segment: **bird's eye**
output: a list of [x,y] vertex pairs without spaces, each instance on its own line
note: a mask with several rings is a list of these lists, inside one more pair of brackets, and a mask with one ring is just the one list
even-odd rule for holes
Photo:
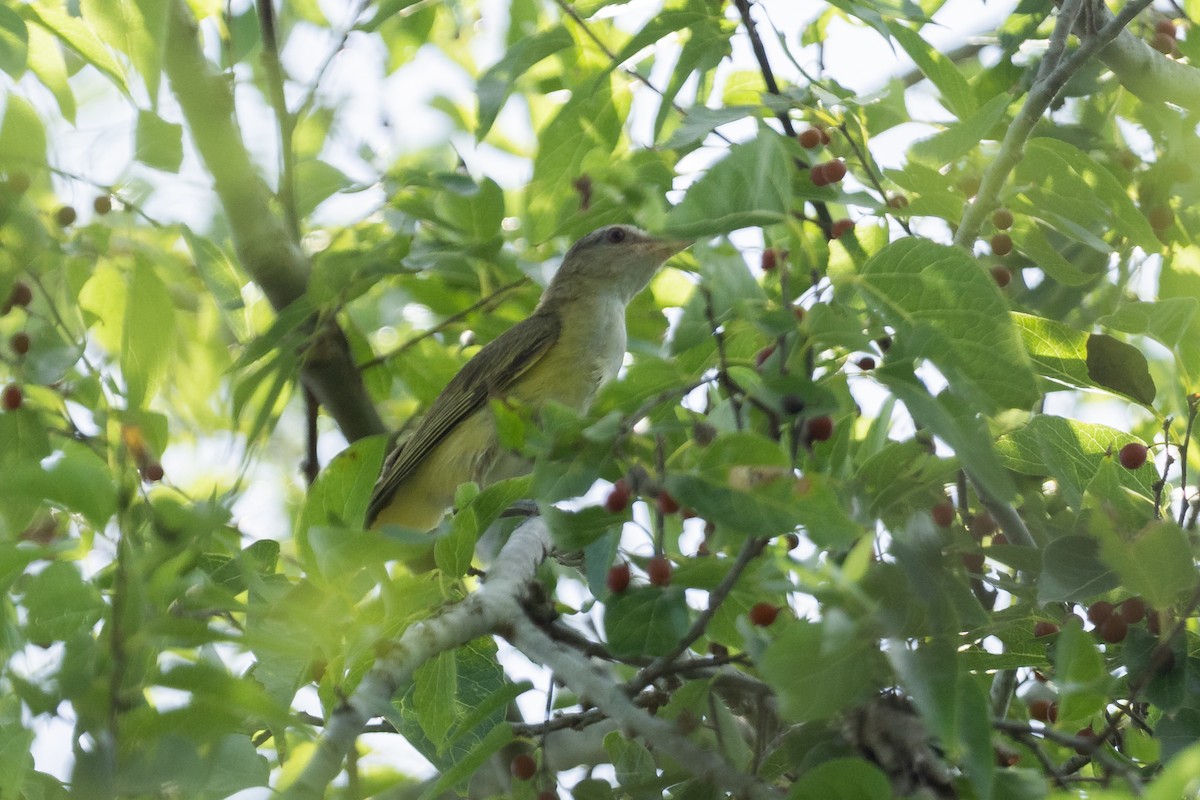
[[626,237],[626,233],[624,229],[620,228],[613,228],[608,230],[605,236],[607,242],[614,244],[618,244],[624,241]]

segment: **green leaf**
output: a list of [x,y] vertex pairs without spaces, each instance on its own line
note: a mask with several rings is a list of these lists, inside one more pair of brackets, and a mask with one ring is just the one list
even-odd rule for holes
[[598,539],[625,519],[621,516],[610,513],[601,506],[593,506],[571,512],[562,510],[551,505],[541,508],[541,512],[550,530],[556,546],[566,551],[580,550]]
[[1113,313],[1098,319],[1099,324],[1125,333],[1148,336],[1169,348],[1175,349],[1192,326],[1200,305],[1200,300],[1194,297],[1165,298],[1154,302],[1136,301],[1125,302]]
[[1156,395],[1156,389],[1145,357],[1137,348],[1104,334],[1090,334],[1087,340],[1087,368],[1089,377],[1098,385],[1134,399],[1146,406],[1152,405]]
[[609,649],[618,657],[648,656],[652,657],[667,654],[688,630],[689,616],[683,589],[674,586],[665,588],[646,586],[631,589],[611,597],[605,606],[604,627]]
[[924,239],[904,238],[885,247],[865,262],[858,276],[846,276],[843,280],[852,281],[868,306],[896,329],[895,340],[905,346],[905,357],[926,358],[934,363],[953,387],[986,414],[1002,408],[1030,408],[1038,397],[1032,367],[1010,318],[1005,301],[995,283],[973,258],[959,248],[940,245]]
[[1120,575],[1122,586],[1134,594],[1141,595],[1151,607],[1168,608],[1178,601],[1181,594],[1194,588],[1197,582],[1197,575],[1187,534],[1177,525],[1166,521],[1157,521],[1149,524],[1129,540],[1125,540],[1120,533],[1109,531],[1102,533],[1101,558]]
[[729,148],[728,155],[708,169],[706,173],[689,188],[682,201],[668,212],[665,228],[667,234],[683,237],[710,236],[752,226],[775,224],[786,220],[791,206],[791,177],[795,168],[788,155],[781,136],[768,128],[760,127],[757,137],[749,142],[736,144]]
[[298,215],[302,218],[310,216],[320,204],[333,195],[350,187],[353,182],[341,170],[319,159],[312,159],[298,162],[295,169],[295,181],[296,191],[295,202]]
[[954,751],[958,739],[957,674],[956,642],[948,634],[931,638],[913,650],[899,642],[888,648],[887,655],[900,681],[920,712],[926,727],[941,743],[943,748]]
[[1042,605],[1065,602],[1084,602],[1119,585],[1118,574],[1099,558],[1099,546],[1095,539],[1080,535],[1067,535],[1054,540],[1044,549],[1042,570],[1038,582],[1038,603]]
[[447,741],[447,735],[456,720],[457,712],[456,702],[458,675],[454,651],[444,651],[423,664],[414,672],[413,710],[423,732],[436,747],[441,748]]
[[135,134],[135,159],[149,166],[170,173],[177,173],[183,158],[182,137],[182,125],[165,121],[152,111],[139,109]]
[[0,165],[23,167],[44,164],[46,157],[46,133],[38,113],[29,102],[15,93],[8,92],[3,112],[3,121],[0,125]]
[[1082,286],[1095,277],[1079,269],[1073,262],[1066,258],[1051,244],[1046,232],[1048,226],[1022,213],[1010,233],[1016,249],[1031,259],[1048,277],[1065,286]]
[[60,43],[44,28],[39,25],[28,27],[29,46],[28,67],[54,96],[61,114],[68,123],[74,125],[76,120],[76,106],[74,94],[68,80],[67,68]]
[[889,22],[886,28],[928,79],[938,88],[946,108],[957,118],[963,120],[970,118],[976,112],[976,98],[966,79],[952,60],[923,40],[917,32],[897,22]]
[[760,664],[763,676],[779,697],[783,716],[791,722],[803,722],[831,717],[841,712],[867,693],[881,657],[872,638],[844,615],[834,612],[820,622],[802,620],[790,621],[768,646]]
[[[1023,427],[1002,436],[997,441],[996,447],[1006,467],[1022,474],[1054,478],[1071,504],[1078,506],[1085,492],[1107,460],[1125,444],[1141,440],[1117,429],[1095,423],[1087,423],[1051,415],[1036,415]],[[1155,478],[1153,463],[1148,463],[1138,470],[1120,470],[1117,478],[1121,485],[1146,498],[1152,497],[1152,483]]]
[[31,643],[42,644],[65,640],[77,631],[90,629],[102,616],[105,606],[99,592],[83,579],[76,565],[64,562],[54,562],[30,578],[23,588],[23,600],[27,615],[24,632]]
[[1175,754],[1153,781],[1147,785],[1142,795],[1142,800],[1175,800],[1195,790],[1196,776],[1200,774],[1200,743],[1196,743]]
[[1068,727],[1073,723],[1083,723],[1105,706],[1111,678],[1106,668],[1095,637],[1085,632],[1077,620],[1068,620],[1058,634],[1055,646],[1055,682],[1059,691],[1059,704],[1058,723]]
[[575,44],[574,39],[564,27],[558,26],[523,38],[507,49],[503,57],[478,78],[476,91],[478,99],[478,122],[475,133],[477,141],[482,141],[487,135],[512,91],[516,81],[532,67],[546,58]]
[[125,318],[122,330],[121,359],[122,371],[128,387],[127,394],[129,407],[135,409],[144,407],[152,398],[159,382],[165,374],[174,345],[175,329],[175,309],[171,295],[151,264],[139,257],[134,265],[125,308]]
[[29,47],[29,34],[24,21],[17,13],[7,6],[0,6],[0,68],[14,79],[19,79],[26,69]]
[[996,96],[971,116],[928,138],[917,141],[910,149],[910,157],[934,167],[953,162],[976,147],[1004,117],[1012,98],[1006,93]]
[[824,762],[804,771],[792,786],[787,800],[875,800],[892,796],[891,788],[888,779],[879,768],[866,760],[855,758],[836,758]]
[[156,0],[81,0],[80,9],[84,20],[112,47],[128,56],[145,84],[152,104],[156,104],[162,68],[162,56],[161,43],[166,40],[166,26],[169,4]]
[[21,10],[27,19],[41,25],[87,62],[109,78],[124,95],[129,94],[122,66],[105,47],[95,33],[81,18],[71,15],[62,7],[50,4],[22,5]]
[[659,800],[663,796],[661,780],[657,773],[657,764],[651,752],[639,742],[624,735],[619,731],[613,731],[605,735],[603,742],[606,752],[615,770],[618,785],[635,800]]
[[1126,188],[1109,172],[1088,155],[1074,146],[1060,139],[1034,138],[1027,143],[1024,154],[1014,173],[1015,181],[1028,186],[1022,193],[1009,199],[1009,205],[1013,210],[1045,221],[1054,229],[1104,253],[1111,249],[1100,237],[1112,229],[1149,252],[1158,252],[1160,244],[1146,218],[1134,204]]

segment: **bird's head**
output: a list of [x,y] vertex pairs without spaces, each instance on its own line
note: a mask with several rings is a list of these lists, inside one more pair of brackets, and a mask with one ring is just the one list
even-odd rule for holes
[[588,234],[576,242],[569,250],[546,292],[544,300],[553,297],[568,299],[604,291],[614,292],[625,304],[646,286],[656,270],[671,256],[690,246],[690,242],[657,238],[631,225],[617,224],[603,227]]

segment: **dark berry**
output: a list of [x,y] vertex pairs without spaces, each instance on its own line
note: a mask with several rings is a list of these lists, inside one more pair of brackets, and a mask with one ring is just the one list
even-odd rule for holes
[[993,265],[989,271],[996,284],[1001,288],[1005,288],[1011,283],[1012,277],[1012,273],[1010,269],[1003,265]]
[[1141,621],[1146,615],[1146,603],[1139,597],[1130,597],[1119,604],[1117,612],[1128,624],[1135,624]]
[[1013,244],[1011,237],[1006,233],[997,233],[991,237],[990,241],[992,252],[997,256],[1003,257],[1012,252]]
[[1043,722],[1048,722],[1052,723],[1057,720],[1058,711],[1056,703],[1048,699],[1040,698],[1032,701],[1029,705],[1029,713],[1031,718]]
[[981,511],[972,516],[970,523],[970,529],[973,535],[978,539],[994,534],[998,529],[997,524],[992,516],[986,511]]
[[834,429],[834,424],[831,417],[826,415],[824,416],[815,417],[807,421],[806,428],[807,436],[810,441],[826,441],[832,437]]
[[611,567],[607,574],[606,585],[610,592],[617,594],[624,592],[629,586],[631,575],[630,567],[628,563],[622,562]]
[[1130,442],[1122,447],[1119,452],[1118,457],[1122,466],[1130,470],[1135,470],[1143,466],[1147,460],[1148,450],[1147,446],[1139,442]]
[[522,753],[514,757],[510,765],[511,774],[515,779],[524,781],[532,779],[535,775],[537,770],[537,765],[535,760],[530,754]]
[[13,286],[8,299],[8,305],[16,307],[24,307],[29,305],[32,300],[33,296],[31,288],[23,282],[17,281]]
[[931,514],[934,521],[939,527],[946,528],[953,524],[956,515],[954,506],[948,499],[937,504],[931,508]]
[[1034,637],[1039,638],[1053,635],[1059,632],[1060,628],[1057,624],[1048,621],[1040,620],[1034,624],[1033,633]]
[[867,371],[873,370],[876,366],[876,362],[874,358],[870,356],[864,356],[857,360],[857,365],[860,370]]
[[1169,36],[1173,39],[1177,38],[1177,29],[1175,23],[1169,19],[1160,19],[1155,26],[1155,31]]
[[604,508],[610,513],[619,513],[623,511],[628,507],[631,495],[631,489],[627,481],[623,477],[614,483],[612,488],[604,503]]
[[799,395],[791,394],[786,394],[781,399],[781,407],[784,412],[791,415],[795,415],[801,413],[805,408],[805,402]]
[[1167,230],[1174,224],[1175,218],[1173,211],[1169,206],[1157,206],[1149,211],[1147,215],[1147,219],[1153,230],[1161,232]]
[[999,230],[1006,230],[1011,228],[1014,223],[1014,217],[1011,211],[1006,208],[1000,208],[993,212],[992,221],[995,228]]
[[100,216],[104,216],[111,212],[113,206],[111,197],[107,195],[99,195],[93,199],[93,208],[96,214]]
[[814,149],[822,143],[822,132],[814,127],[810,127],[801,131],[797,138],[801,146],[806,149]]
[[23,393],[20,387],[14,384],[10,384],[5,387],[0,395],[0,401],[6,410],[15,410],[21,407],[23,400]]
[[32,180],[29,174],[20,170],[10,175],[5,184],[6,189],[14,196],[19,196],[24,194],[31,186]]
[[1088,727],[1078,730],[1074,736],[1081,741],[1075,747],[1075,751],[1080,755],[1085,756],[1089,755],[1093,752],[1098,741],[1098,737],[1093,728],[1089,725]]
[[1093,624],[1098,626],[1102,624],[1112,616],[1115,608],[1111,602],[1100,600],[1092,603],[1087,610],[1087,617]]
[[774,248],[769,248],[763,251],[760,264],[761,268],[764,272],[772,272],[777,268],[780,254],[778,250]]
[[830,231],[830,239],[839,239],[854,229],[855,224],[852,220],[843,218],[833,222]]
[[672,574],[672,566],[670,561],[662,556],[657,556],[649,560],[647,567],[647,573],[651,584],[657,586],[664,587],[670,585]]
[[55,222],[61,227],[67,227],[73,224],[77,218],[77,213],[73,206],[66,205],[58,208],[54,214]]
[[10,346],[14,353],[18,355],[24,355],[29,352],[31,345],[30,337],[27,333],[22,331],[14,334],[10,339]]
[[680,511],[680,505],[667,490],[660,490],[656,497],[656,505],[660,513],[664,515],[670,515]]
[[824,163],[824,175],[828,183],[838,183],[845,177],[847,170],[845,163],[840,158]]
[[963,553],[961,556],[961,562],[968,573],[975,574],[980,574],[984,573],[985,556],[981,553]]
[[786,546],[789,551],[794,549],[799,546],[800,542],[799,536],[793,532],[785,535]]
[[779,607],[766,602],[758,602],[749,610],[749,619],[753,625],[761,627],[767,627],[774,623],[780,611]]
[[1151,47],[1165,55],[1171,55],[1175,50],[1177,45],[1175,37],[1157,31],[1153,36],[1150,42]]
[[909,203],[907,196],[900,194],[895,194],[888,198],[887,204],[890,208],[899,210],[908,207]]
[[1101,638],[1106,642],[1115,644],[1123,641],[1126,637],[1128,630],[1128,623],[1118,614],[1112,614],[1098,626],[1098,631]]
[[145,481],[150,482],[157,482],[162,480],[164,476],[164,471],[160,462],[152,460],[147,463],[142,473]]

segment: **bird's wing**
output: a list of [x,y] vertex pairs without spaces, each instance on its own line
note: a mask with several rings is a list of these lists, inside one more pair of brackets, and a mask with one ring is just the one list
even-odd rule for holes
[[368,527],[387,505],[401,484],[437,445],[461,423],[485,405],[492,396],[503,396],[516,379],[537,363],[559,336],[560,322],[557,316],[548,314],[535,314],[505,332],[487,345],[466,364],[437,397],[411,437],[402,442],[385,460],[383,470],[373,490],[366,516]]

